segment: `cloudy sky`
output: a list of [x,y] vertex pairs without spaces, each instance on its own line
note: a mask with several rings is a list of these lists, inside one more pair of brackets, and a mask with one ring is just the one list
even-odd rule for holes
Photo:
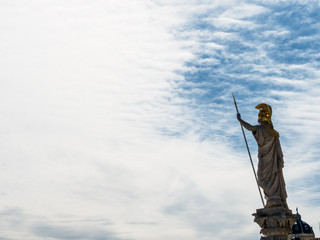
[[[257,121],[256,105],[264,101],[273,107],[273,124],[280,134],[285,163],[284,173],[287,186],[289,207],[294,211],[298,207],[304,221],[308,222],[319,237],[320,207],[320,50],[320,5],[318,1],[292,1],[246,0],[242,1],[182,0],[54,0],[1,0],[0,5],[0,142],[0,240],[7,240],[72,240],[195,240],[230,239],[250,240],[259,239],[259,226],[253,222],[252,213],[262,206],[233,104],[232,91],[236,96],[243,119],[253,124]],[[257,146],[251,134],[246,132],[254,163],[257,164]]]

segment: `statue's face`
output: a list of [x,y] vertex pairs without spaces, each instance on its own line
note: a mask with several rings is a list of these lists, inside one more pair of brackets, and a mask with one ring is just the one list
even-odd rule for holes
[[270,121],[271,119],[269,112],[265,110],[260,110],[258,117],[258,122],[261,123],[263,121]]

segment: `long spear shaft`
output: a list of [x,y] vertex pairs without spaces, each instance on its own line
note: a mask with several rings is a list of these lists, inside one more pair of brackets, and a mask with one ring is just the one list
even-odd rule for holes
[[[265,208],[265,204],[262,196],[261,190],[259,186],[257,177],[255,169],[253,163],[251,155],[247,141],[246,137],[242,124],[240,123],[241,128],[245,142],[247,149],[251,164],[253,170],[257,185],[259,192],[262,202],[262,203]],[[234,94],[232,93],[235,106],[237,113],[238,115],[239,113],[237,105]]]

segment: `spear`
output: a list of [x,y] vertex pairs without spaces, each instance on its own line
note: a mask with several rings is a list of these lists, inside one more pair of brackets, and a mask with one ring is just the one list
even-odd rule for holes
[[[261,190],[259,186],[257,177],[255,169],[253,163],[251,155],[247,141],[246,137],[242,124],[240,123],[241,128],[245,142],[247,149],[249,157],[253,171],[256,181],[259,192],[262,202],[262,203],[265,208],[265,204],[262,196]],[[239,113],[237,105],[234,94],[232,93],[235,106],[237,113],[238,115]]]

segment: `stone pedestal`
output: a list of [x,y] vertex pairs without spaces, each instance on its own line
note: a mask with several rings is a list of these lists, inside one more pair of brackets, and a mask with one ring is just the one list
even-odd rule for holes
[[270,207],[268,208],[257,209],[255,214],[251,214],[255,217],[254,221],[261,227],[260,233],[263,234],[260,240],[288,240],[288,236],[292,231],[292,226],[295,222],[295,216],[290,209],[287,209],[283,207]]

